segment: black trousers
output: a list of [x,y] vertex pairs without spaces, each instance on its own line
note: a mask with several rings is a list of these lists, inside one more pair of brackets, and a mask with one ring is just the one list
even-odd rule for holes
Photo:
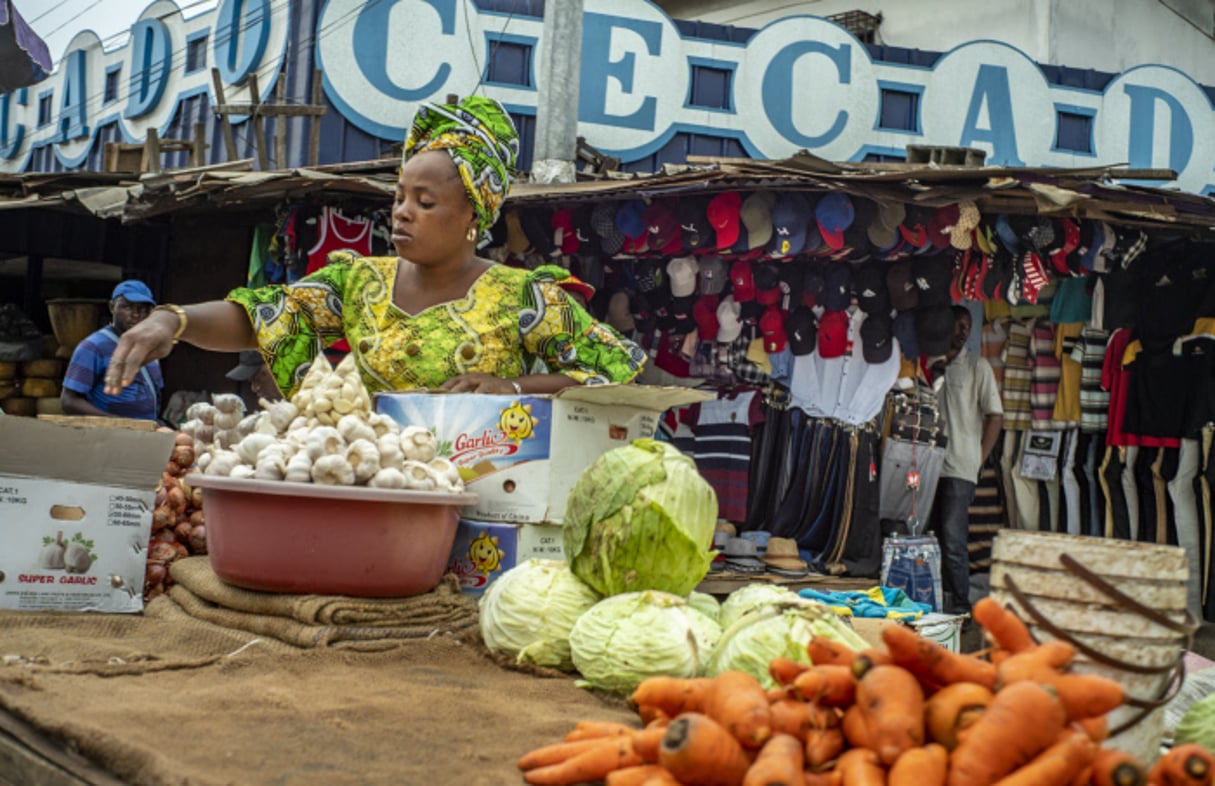
[[1104,482],[1102,488],[1104,503],[1109,512],[1113,527],[1111,535],[1116,538],[1131,540],[1130,512],[1122,482],[1122,477],[1125,465],[1121,448],[1114,446],[1106,446],[1104,459],[1098,470]]

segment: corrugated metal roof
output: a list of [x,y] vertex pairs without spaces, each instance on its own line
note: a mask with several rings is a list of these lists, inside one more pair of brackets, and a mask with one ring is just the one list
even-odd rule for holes
[[[693,164],[668,166],[655,174],[613,173],[603,178],[567,184],[517,183],[508,201],[512,205],[571,203],[640,198],[646,199],[731,190],[775,190],[838,191],[879,201],[897,201],[933,207],[973,199],[983,213],[1013,213],[1089,217],[1116,222],[1209,231],[1215,228],[1215,199],[1175,190],[1135,184],[1128,179],[1168,176],[1157,170],[1148,173],[1105,167],[1078,169],[834,163],[805,153],[779,161],[740,159],[697,159]],[[251,161],[237,162],[237,167],[201,167],[138,177],[91,172],[0,175],[0,209],[46,208],[76,210],[129,223],[171,214],[273,207],[285,201],[384,207],[391,199],[397,176],[397,160],[386,159],[348,164],[269,171],[251,171]]]

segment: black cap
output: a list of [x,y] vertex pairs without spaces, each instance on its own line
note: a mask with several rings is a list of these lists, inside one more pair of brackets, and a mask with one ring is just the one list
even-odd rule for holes
[[813,311],[805,306],[800,306],[790,313],[786,321],[785,327],[790,351],[794,356],[802,356],[810,354],[814,351],[817,343],[817,325]]
[[552,211],[541,207],[533,207],[521,212],[521,225],[528,240],[535,251],[544,256],[551,255],[556,249],[553,242]]
[[912,278],[918,290],[918,307],[935,306],[948,306],[951,302],[950,286],[952,275],[952,257],[948,254],[937,254],[914,258],[912,266]]
[[681,228],[681,243],[686,250],[710,249],[715,248],[715,233],[706,215],[706,200],[686,197],[679,200],[676,210],[676,215]]
[[239,364],[225,375],[228,379],[236,381],[246,381],[252,378],[264,365],[264,360],[259,350],[245,350],[239,352]]
[[888,313],[891,307],[885,280],[887,264],[875,261],[870,261],[861,264],[853,273],[853,289],[860,309],[868,314],[879,313]]
[[826,310],[839,311],[846,310],[851,304],[852,283],[851,278],[851,264],[844,262],[834,262],[826,264],[824,272],[824,288],[819,302]]
[[916,308],[915,329],[920,352],[926,356],[946,355],[951,347],[954,328],[953,309],[948,305],[933,305]]
[[915,360],[919,355],[919,346],[916,331],[916,322],[915,311],[900,311],[893,321],[892,329],[894,337],[898,340],[903,357],[909,360]]
[[868,313],[861,326],[860,331],[864,361],[868,363],[878,364],[886,362],[891,357],[893,344],[893,328],[892,321],[888,313],[884,312]]
[[914,281],[912,263],[910,259],[904,258],[892,262],[886,267],[885,279],[888,298],[895,309],[899,311],[909,311],[915,308],[919,303],[919,290]]
[[811,260],[805,263],[805,269],[802,281],[802,302],[808,305],[819,305],[825,285],[823,262],[816,260]]

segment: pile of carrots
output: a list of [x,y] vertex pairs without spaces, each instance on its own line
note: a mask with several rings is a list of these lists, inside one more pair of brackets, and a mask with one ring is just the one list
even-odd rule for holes
[[1109,733],[1105,716],[1124,702],[1122,685],[1103,677],[1070,672],[1074,647],[1058,640],[1039,644],[1016,614],[987,598],[972,610],[993,646],[979,654],[957,654],[903,626],[889,626],[881,632],[885,648],[857,652],[818,636],[807,647],[812,666],[779,657],[768,668],[778,687],[766,691],[752,675],[735,670],[710,678],[653,677],[642,682],[629,699],[642,725],[582,720],[562,741],[527,752],[518,762],[527,783],[542,786],[604,782],[608,786],[1091,786],[1201,786],[1215,783],[1215,756],[1193,743],[1173,748],[1150,768],[1125,752],[1101,746]]

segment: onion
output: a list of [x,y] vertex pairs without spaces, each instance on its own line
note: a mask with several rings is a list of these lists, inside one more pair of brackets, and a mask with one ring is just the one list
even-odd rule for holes
[[205,525],[200,525],[194,526],[189,537],[189,543],[191,551],[197,555],[207,554]]
[[174,448],[170,457],[170,467],[174,464],[183,469],[188,467],[194,463],[195,457],[194,447],[191,443],[190,445],[179,445]]
[[169,508],[175,515],[179,515],[185,511],[186,507],[186,497],[180,486],[176,486],[169,489],[166,494],[166,503]]
[[176,550],[173,543],[168,542],[164,536],[173,534],[171,530],[167,530],[160,537],[152,539],[149,544],[149,549],[147,557],[148,564],[161,564],[162,566],[176,558]]
[[156,585],[162,585],[168,576],[168,570],[162,563],[150,562],[146,564],[145,577],[145,588]]
[[179,521],[173,528],[175,538],[178,543],[188,543],[191,535],[192,527],[188,520],[184,521]]
[[172,511],[166,506],[158,506],[153,510],[152,521],[152,532],[157,533],[167,528],[173,523],[174,519]]

